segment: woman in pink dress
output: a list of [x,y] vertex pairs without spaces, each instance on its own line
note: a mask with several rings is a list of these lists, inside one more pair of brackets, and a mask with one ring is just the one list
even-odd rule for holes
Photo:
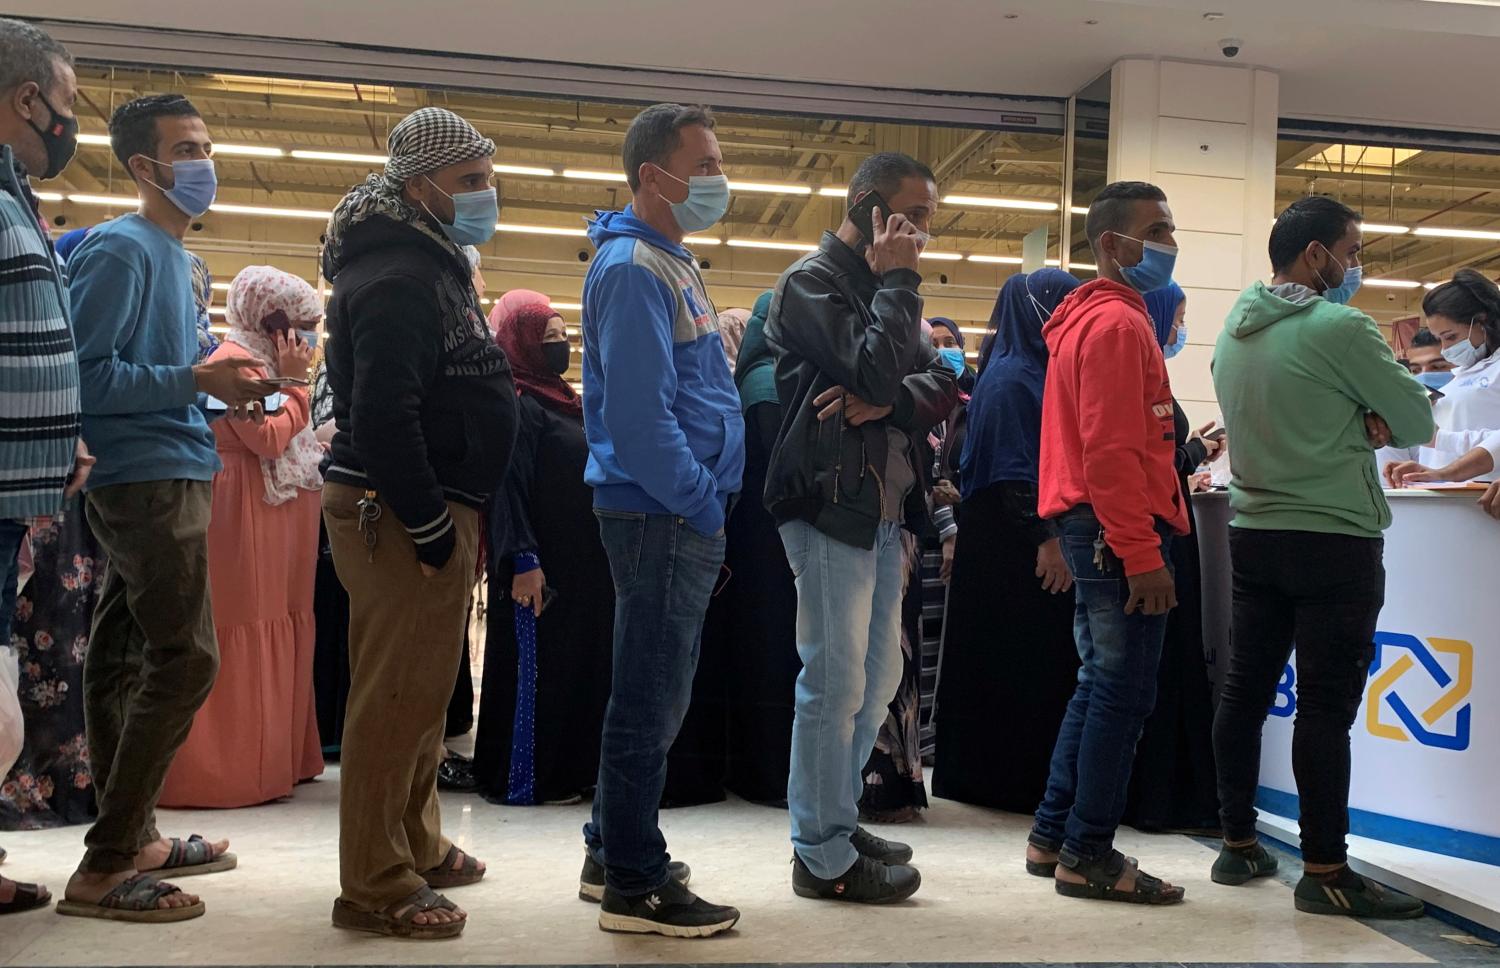
[[[315,718],[312,673],[314,641],[313,590],[317,554],[321,449],[311,428],[309,394],[305,387],[287,387],[279,410],[252,419],[220,418],[211,424],[224,467],[214,480],[213,509],[208,538],[213,611],[221,659],[217,680],[168,776],[160,802],[167,807],[238,807],[259,804],[290,795],[295,784],[318,776],[324,770]],[[234,277],[227,299],[228,337],[209,359],[227,356],[258,361],[263,366],[253,374],[306,380],[313,350],[298,334],[316,328],[323,308],[315,290],[302,279],[268,266],[250,266]]]

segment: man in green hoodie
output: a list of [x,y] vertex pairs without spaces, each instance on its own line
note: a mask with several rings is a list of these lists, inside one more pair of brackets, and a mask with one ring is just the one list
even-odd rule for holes
[[1417,899],[1390,893],[1347,867],[1350,730],[1361,702],[1385,585],[1382,533],[1392,519],[1378,479],[1371,447],[1416,445],[1430,440],[1435,429],[1425,389],[1397,362],[1372,318],[1336,301],[1349,269],[1359,264],[1360,216],[1332,198],[1308,197],[1293,204],[1279,218],[1269,240],[1274,282],[1251,285],[1237,302],[1218,341],[1213,367],[1216,391],[1234,447],[1230,546],[1233,570],[1232,652],[1213,731],[1225,845],[1211,875],[1220,884],[1240,884],[1275,872],[1277,862],[1257,843],[1255,801],[1261,758],[1261,731],[1295,641],[1297,646],[1297,710],[1292,759],[1300,800],[1304,876],[1295,891],[1295,906],[1304,912],[1372,918],[1420,917],[1424,908]]

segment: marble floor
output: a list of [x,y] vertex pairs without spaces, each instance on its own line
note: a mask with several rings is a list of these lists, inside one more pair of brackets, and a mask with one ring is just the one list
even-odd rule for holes
[[[168,832],[231,836],[241,865],[235,872],[187,881],[210,908],[204,919],[171,926],[125,926],[67,918],[45,911],[0,919],[0,965],[557,965],[830,963],[1237,963],[1500,964],[1500,949],[1464,943],[1462,930],[1425,919],[1388,934],[1354,922],[1297,914],[1285,878],[1231,890],[1208,882],[1211,848],[1190,838],[1122,833],[1121,848],[1144,859],[1149,869],[1188,887],[1188,903],[1161,910],[1065,900],[1020,867],[1026,827],[1024,819],[937,800],[923,823],[881,832],[913,842],[925,884],[913,902],[893,908],[859,908],[801,900],[790,892],[785,812],[734,801],[664,813],[663,826],[676,855],[694,865],[694,886],[710,899],[738,905],[745,915],[737,931],[703,942],[607,935],[595,927],[596,908],[576,899],[576,877],[581,859],[579,832],[587,807],[504,808],[470,796],[445,796],[449,835],[491,865],[484,883],[452,893],[472,916],[464,937],[447,943],[414,943],[351,935],[329,928],[329,909],[337,890],[337,768],[287,802],[232,812],[163,812],[160,825]],[[41,877],[57,890],[78,858],[81,828],[4,834],[10,876]]]

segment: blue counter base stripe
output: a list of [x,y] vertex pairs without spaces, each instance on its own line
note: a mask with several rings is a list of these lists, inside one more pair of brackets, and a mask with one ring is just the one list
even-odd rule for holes
[[[1393,817],[1368,811],[1350,808],[1351,834],[1384,842],[1492,865],[1500,865],[1500,837],[1491,836]],[[1300,817],[1299,798],[1295,795],[1263,786],[1258,788],[1257,808],[1294,820]]]

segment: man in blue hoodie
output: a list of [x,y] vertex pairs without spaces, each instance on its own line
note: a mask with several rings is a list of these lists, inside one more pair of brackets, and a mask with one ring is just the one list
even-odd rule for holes
[[623,212],[601,213],[588,232],[598,251],[585,280],[583,295],[584,415],[590,454],[584,478],[595,490],[595,509],[616,587],[612,693],[604,726],[599,777],[592,820],[584,829],[587,851],[579,895],[602,901],[599,924],[603,930],[705,938],[735,926],[738,910],[706,903],[687,890],[687,866],[670,861],[656,818],[666,772],[666,758],[688,708],[705,612],[725,558],[725,522],[731,500],[740,491],[744,462],[744,428],[738,396],[718,332],[717,313],[684,238],[721,220],[730,196],[711,114],[706,108],[665,104],[646,109],[631,123],[623,150],[624,169],[634,200]]

